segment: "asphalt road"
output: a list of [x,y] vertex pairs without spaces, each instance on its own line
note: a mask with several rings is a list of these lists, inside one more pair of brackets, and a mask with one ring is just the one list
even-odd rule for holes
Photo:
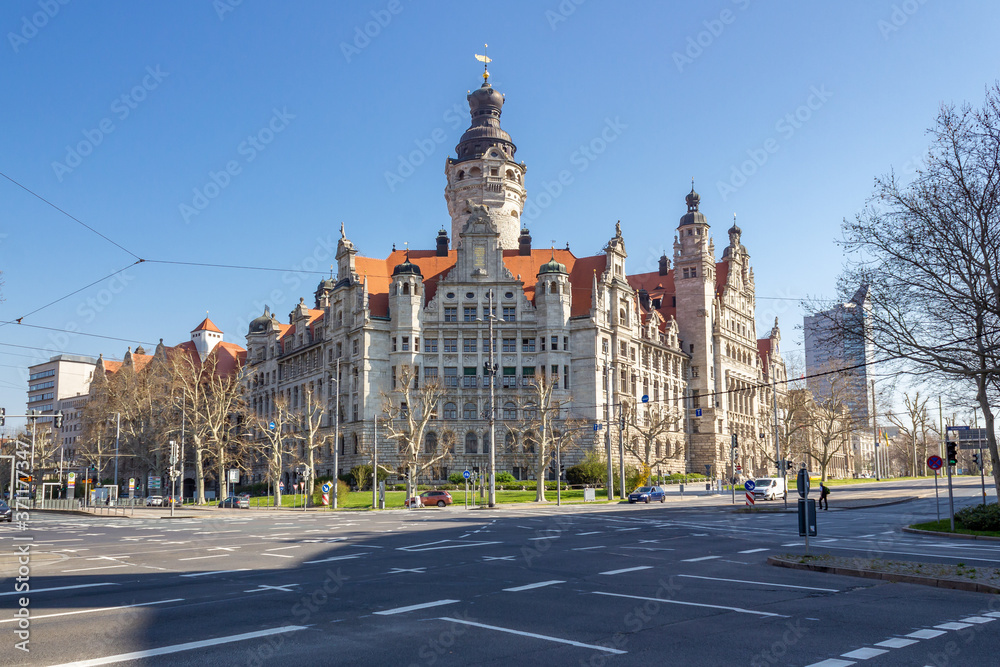
[[[8,577],[0,593],[4,642],[0,664],[334,665],[632,664],[725,665],[997,665],[1000,646],[1000,601],[995,596],[775,568],[764,564],[770,554],[803,552],[794,514],[737,515],[724,506],[653,505],[522,507],[472,511],[459,507],[410,511],[307,513],[217,510],[171,520],[150,514],[129,519],[32,513],[30,654],[17,650],[14,580]],[[1000,542],[969,542],[902,534],[900,526],[935,517],[932,498],[887,507],[823,512],[812,552],[1000,566]],[[5,524],[0,530],[0,550],[13,555],[15,532]],[[978,487],[963,481],[959,505],[975,501]],[[926,492],[926,481],[910,486]]]

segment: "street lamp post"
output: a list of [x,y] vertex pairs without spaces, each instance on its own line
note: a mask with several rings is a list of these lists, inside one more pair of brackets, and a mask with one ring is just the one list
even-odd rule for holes
[[494,328],[495,316],[494,312],[493,289],[488,292],[489,302],[487,317],[489,322],[489,361],[486,369],[489,385],[489,404],[488,408],[489,426],[489,478],[488,505],[491,509],[496,506],[495,467],[496,462],[495,447],[495,380],[497,365],[495,361],[495,350],[496,344]]
[[610,503],[614,498],[614,476],[611,443],[612,388],[613,387],[612,372],[608,350],[605,348],[605,365],[606,377],[605,390],[606,394],[605,409],[606,425],[605,436],[607,463],[607,498]]
[[120,430],[120,412],[116,414],[116,431],[115,454],[115,471],[114,484],[117,490],[119,482],[118,474],[119,470],[119,452]]

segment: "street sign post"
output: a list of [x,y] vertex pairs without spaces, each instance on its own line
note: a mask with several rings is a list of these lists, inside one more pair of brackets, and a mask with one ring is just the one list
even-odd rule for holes
[[750,507],[754,506],[755,500],[754,496],[755,482],[748,479],[744,484],[746,499],[746,505]]
[[329,494],[331,487],[330,482],[324,482],[321,488],[322,494],[322,503],[325,507],[329,505]]
[[76,472],[69,472],[67,475],[67,496],[72,499],[75,498],[75,492]]
[[817,536],[815,501],[808,498],[810,487],[809,473],[804,463],[797,474],[797,490],[800,497],[798,501],[798,513],[799,535],[805,537],[805,546],[807,554],[809,547],[809,536]]
[[128,482],[129,494],[129,498],[133,500],[134,496],[136,482],[135,478],[129,478]]

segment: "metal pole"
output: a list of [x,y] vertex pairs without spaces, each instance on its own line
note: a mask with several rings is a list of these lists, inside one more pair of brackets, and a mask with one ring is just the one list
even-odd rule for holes
[[184,490],[183,486],[184,482],[184,448],[186,417],[186,396],[182,396],[182,423],[181,436],[179,446],[179,462],[180,496],[181,502],[183,505],[183,498]]
[[623,501],[626,497],[624,461],[624,446],[623,441],[624,421],[625,417],[624,412],[624,404],[619,400],[619,472],[620,476],[619,481],[619,496]]
[[[979,463],[981,478],[983,503],[984,507],[987,503],[985,485],[985,479],[984,475],[985,465],[984,455],[982,445],[983,441],[980,437],[979,442]],[[978,409],[974,408],[974,427],[978,430]]]
[[119,481],[118,475],[119,469],[119,452],[120,430],[120,413],[116,413],[116,431],[115,466],[115,472],[114,483],[117,488]]
[[875,471],[876,480],[880,482],[879,440],[878,438],[877,419],[877,414],[875,404],[876,395],[875,394],[875,381],[871,379],[872,407],[872,420],[874,443]]
[[489,289],[489,310],[488,314],[490,347],[489,352],[489,413],[489,476],[488,507],[493,508],[496,504],[495,469],[496,460],[495,449],[495,381],[496,369],[495,365],[494,354],[496,343],[494,329],[493,289]]
[[[37,485],[35,469],[35,454],[36,428],[37,416],[34,415],[34,410],[32,410],[32,416],[30,417],[32,424],[32,440],[31,463],[31,470],[30,474],[31,480],[31,486],[32,492]],[[13,499],[13,485],[12,488],[12,494],[11,499]]]
[[[733,447],[731,442],[731,449],[730,447],[731,455],[731,474],[730,478],[732,495],[732,504],[736,505],[735,504],[736,500],[735,491],[735,471],[736,451],[736,447]],[[735,434],[733,434],[733,435],[735,439]]]
[[336,367],[336,387],[335,410],[334,456],[334,473],[335,479],[333,480],[332,499],[331,505],[332,509],[336,509],[338,500],[339,474],[339,442],[340,438],[339,431],[339,395],[340,365],[341,361],[338,356]]
[[605,390],[606,390],[606,403],[605,407],[606,427],[605,438],[607,462],[607,495],[608,501],[614,500],[614,480],[613,465],[611,447],[611,437],[610,433],[611,417],[612,383],[612,369],[609,360],[608,352],[606,350],[605,355],[605,366],[607,378]]
[[377,414],[375,414],[373,424],[373,441],[372,445],[373,455],[373,472],[372,487],[373,509],[377,509],[377,471],[378,467],[377,448]]
[[[950,528],[951,532],[955,532],[954,509],[954,503],[952,481],[952,468],[946,456],[945,464],[947,468],[948,484],[949,506]],[[956,442],[957,444],[957,437]]]
[[784,508],[787,509],[787,498],[788,494],[787,473],[785,462],[782,457],[779,436],[778,411],[776,393],[776,378],[774,372],[775,367],[772,359],[771,365],[772,387],[773,414],[774,418],[774,434],[776,450],[776,455],[778,460],[783,482],[783,494]]
[[937,517],[937,521],[940,522],[940,507],[938,487],[938,479],[939,475],[938,470],[934,470],[935,480],[935,501]]
[[557,506],[561,506],[561,482],[562,474],[560,453],[561,451],[561,442],[557,441],[556,444],[556,465],[557,481]]

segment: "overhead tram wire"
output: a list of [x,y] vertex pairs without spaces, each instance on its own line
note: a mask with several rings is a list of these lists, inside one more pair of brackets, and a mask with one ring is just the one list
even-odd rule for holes
[[142,261],[138,255],[123,246],[66,211],[37,193],[28,188],[4,173],[0,171],[0,176],[38,199],[76,222],[82,226],[105,240],[133,257],[138,261]]
[[328,275],[327,271],[265,267],[241,265],[234,265],[210,263],[169,260],[147,259],[139,260],[150,264],[163,264],[200,267],[229,269],[244,270],[279,272],[285,273],[290,272],[307,274]]
[[[137,343],[143,345],[155,346],[158,343],[151,343],[147,341],[142,341],[134,339],[129,339],[111,336],[87,333],[79,331],[75,331],[59,328],[28,324],[14,320],[0,321],[0,324],[19,324],[20,326],[63,333],[67,333],[71,334],[130,343]],[[0,343],[4,345],[11,345],[7,343]]]

